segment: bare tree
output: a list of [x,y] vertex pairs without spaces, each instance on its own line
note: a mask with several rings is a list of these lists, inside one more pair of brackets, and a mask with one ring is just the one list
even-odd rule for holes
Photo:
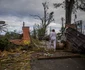
[[44,15],[45,16],[41,17],[38,15],[30,15],[38,18],[41,20],[41,24],[39,26],[38,24],[39,30],[37,31],[42,32],[42,36],[45,36],[46,30],[48,25],[53,21],[54,21],[53,16],[54,12],[53,11],[49,13],[46,11],[49,9],[47,3],[48,2],[43,2],[45,3],[42,3],[44,10]]
[[75,18],[77,18],[77,15],[76,14],[78,9],[80,9],[84,11],[85,11],[85,1],[83,0],[66,0],[64,1],[62,2],[64,3],[54,3],[54,7],[56,8],[64,5],[65,9],[65,20],[66,18],[65,24],[71,24],[71,20],[72,16],[71,18],[72,13],[75,14]]

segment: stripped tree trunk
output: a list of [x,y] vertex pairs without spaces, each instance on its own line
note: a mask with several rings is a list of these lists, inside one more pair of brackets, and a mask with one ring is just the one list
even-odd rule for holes
[[65,6],[66,10],[65,14],[66,22],[64,23],[68,24],[71,24],[71,19],[72,11],[74,3],[74,0],[65,0],[65,2],[66,8]]

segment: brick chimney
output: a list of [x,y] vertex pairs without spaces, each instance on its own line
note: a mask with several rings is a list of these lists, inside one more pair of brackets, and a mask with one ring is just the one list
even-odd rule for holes
[[23,40],[31,41],[30,40],[30,34],[29,27],[25,27],[25,23],[23,21],[23,28],[22,26],[23,34]]
[[19,39],[11,40],[9,41],[17,45],[29,45],[30,43],[30,34],[29,27],[25,27],[25,23],[23,21],[23,27],[22,28],[23,32],[23,36],[22,39]]

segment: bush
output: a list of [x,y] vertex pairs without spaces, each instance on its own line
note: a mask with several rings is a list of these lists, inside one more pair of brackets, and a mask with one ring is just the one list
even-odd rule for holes
[[6,50],[9,44],[9,42],[7,38],[5,37],[0,37],[0,49],[1,51]]
[[1,36],[0,39],[0,50],[2,51],[7,50],[7,51],[11,49],[14,49],[15,47],[15,45],[11,43],[10,42],[6,36]]

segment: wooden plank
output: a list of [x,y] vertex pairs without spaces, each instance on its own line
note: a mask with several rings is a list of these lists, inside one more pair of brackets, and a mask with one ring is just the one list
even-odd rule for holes
[[[75,29],[69,27],[66,31],[66,35],[67,41],[69,41],[72,45],[73,49],[75,50],[76,48],[77,51],[81,53],[81,52],[85,53],[85,35],[83,35],[83,34],[79,32]],[[75,46],[75,49],[74,48]]]

